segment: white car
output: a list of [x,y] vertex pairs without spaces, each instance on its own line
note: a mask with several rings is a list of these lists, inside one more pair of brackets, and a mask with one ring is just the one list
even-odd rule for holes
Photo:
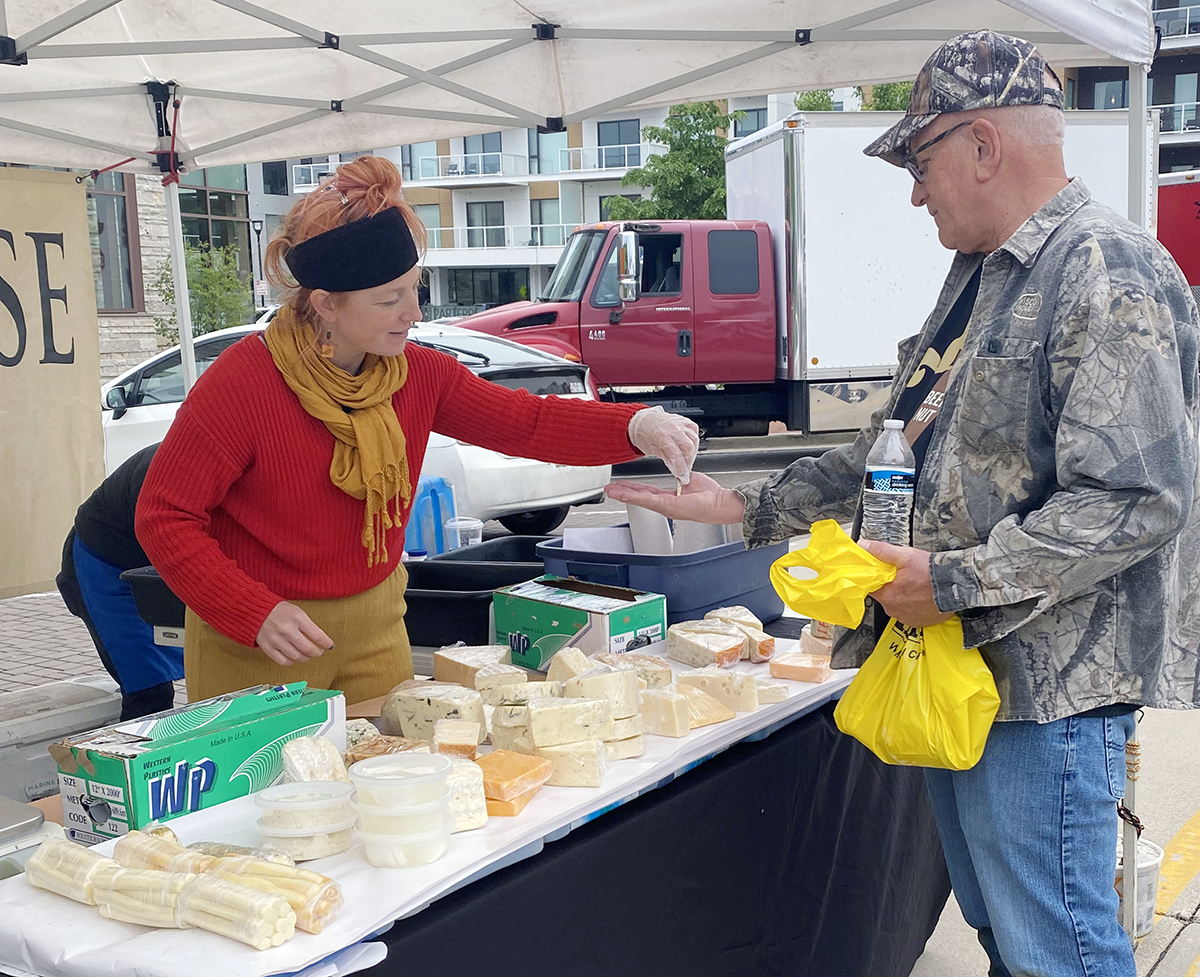
[[[543,534],[559,526],[572,506],[599,500],[611,476],[611,466],[580,467],[560,465],[506,456],[432,432],[421,469],[422,475],[443,476],[454,488],[458,514],[486,520],[497,519],[512,533]],[[438,321],[414,325],[408,340],[453,355],[479,376],[509,388],[569,398],[596,399],[596,392],[585,366],[506,340]],[[162,441],[184,396],[180,352],[177,346],[156,355],[101,387],[106,473],[110,473],[128,457],[145,446]],[[223,350],[244,337],[263,329],[275,311],[271,309],[252,325],[229,328],[195,338],[196,373],[202,373]]]

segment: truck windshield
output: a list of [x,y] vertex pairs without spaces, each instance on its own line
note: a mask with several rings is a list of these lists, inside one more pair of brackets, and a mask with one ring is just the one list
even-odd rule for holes
[[545,291],[540,297],[543,301],[579,302],[607,235],[607,231],[586,231],[572,234],[547,284]]

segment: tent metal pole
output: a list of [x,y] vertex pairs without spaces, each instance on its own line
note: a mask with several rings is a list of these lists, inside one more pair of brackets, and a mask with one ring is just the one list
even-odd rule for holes
[[82,23],[97,14],[117,4],[121,0],[87,0],[67,10],[17,39],[16,48],[18,53],[24,52],[65,31]]
[[266,135],[329,116],[329,109],[320,109],[307,112],[203,146],[181,154],[181,163],[190,166],[194,164],[198,157]]
[[178,183],[170,182],[165,188],[169,246],[174,284],[176,319],[178,328],[185,395],[193,386],[197,377],[192,331],[185,251],[182,230]]
[[[525,46],[533,42],[527,37],[522,36],[482,50],[475,53],[429,69],[432,74],[442,75],[451,73],[461,68],[482,62]],[[419,79],[409,78],[367,91],[343,100],[343,112],[352,107],[359,108],[376,99],[382,98],[422,83]]]
[[115,96],[144,95],[144,88],[140,86],[123,86],[121,87],[86,89],[73,89],[46,91],[30,91],[6,93],[0,93],[0,103],[8,103],[43,100],[94,98]]
[[312,48],[313,44],[309,39],[297,37],[216,39],[202,40],[133,42],[118,42],[110,44],[65,44],[44,45],[28,53],[28,58],[50,59],[158,55],[200,53],[218,53],[240,51],[259,51]]
[[1142,228],[1150,229],[1150,167],[1148,133],[1147,127],[1148,101],[1147,67],[1132,63],[1129,67],[1129,161],[1128,165],[1129,183],[1128,218]]
[[153,155],[121,146],[87,138],[60,131],[53,130],[6,118],[0,117],[0,128],[7,128],[55,141],[115,154],[122,158],[132,157],[152,163],[156,160]]

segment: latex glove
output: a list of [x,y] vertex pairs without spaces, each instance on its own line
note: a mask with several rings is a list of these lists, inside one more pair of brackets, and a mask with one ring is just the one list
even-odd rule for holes
[[695,472],[681,495],[677,496],[673,489],[659,489],[644,483],[625,481],[612,482],[605,490],[608,498],[636,505],[665,515],[669,518],[709,524],[736,524],[744,521],[745,501],[732,489],[725,488],[704,473]]
[[671,473],[682,485],[687,485],[690,479],[691,471],[699,446],[699,430],[695,422],[676,414],[666,413],[661,406],[639,410],[633,415],[628,426],[628,438],[632,445],[646,455],[658,457],[664,462]]

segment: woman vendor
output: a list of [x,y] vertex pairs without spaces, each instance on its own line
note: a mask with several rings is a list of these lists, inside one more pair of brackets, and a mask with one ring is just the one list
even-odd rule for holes
[[293,289],[265,331],[235,343],[202,375],[180,408],[147,474],[137,508],[137,536],[169,587],[186,602],[185,675],[191,702],[260,683],[308,682],[310,686],[342,690],[350,703],[381,695],[414,673],[404,619],[407,575],[401,562],[404,532],[430,431],[511,455],[570,465],[610,464],[653,453],[686,482],[699,440],[694,423],[656,409],[536,396],[487,382],[449,356],[405,341],[411,324],[421,319],[417,294],[424,229],[401,194],[401,175],[391,161],[364,156],[340,168],[322,187],[294,206],[266,250],[267,276],[277,287]]

